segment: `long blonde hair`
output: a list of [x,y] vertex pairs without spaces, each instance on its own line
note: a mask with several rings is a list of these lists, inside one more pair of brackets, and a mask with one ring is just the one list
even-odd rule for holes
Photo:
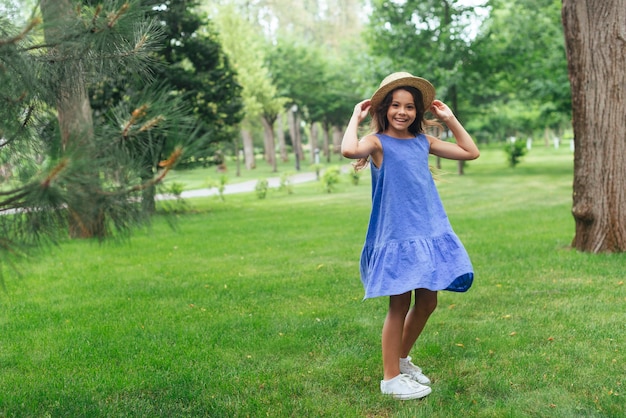
[[[389,122],[387,118],[387,111],[391,105],[393,94],[396,90],[404,90],[410,93],[413,97],[416,108],[416,117],[414,122],[410,125],[408,129],[411,134],[416,135],[424,133],[426,129],[436,134],[432,136],[438,136],[443,127],[437,120],[425,119],[425,114],[428,109],[424,109],[422,94],[419,89],[409,86],[401,86],[389,92],[378,107],[373,110],[372,118],[370,124],[370,129],[371,133],[381,133],[387,130],[389,126]],[[357,160],[353,165],[356,172],[368,166],[370,156]]]

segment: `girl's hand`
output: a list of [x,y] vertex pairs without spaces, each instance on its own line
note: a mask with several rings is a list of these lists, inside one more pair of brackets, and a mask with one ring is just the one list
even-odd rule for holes
[[353,117],[357,117],[357,119],[359,123],[365,119],[368,116],[370,107],[371,107],[371,101],[368,99],[366,99],[357,104],[354,109],[353,113]]
[[444,122],[455,116],[454,115],[450,108],[445,104],[439,100],[434,100],[429,110],[439,119]]

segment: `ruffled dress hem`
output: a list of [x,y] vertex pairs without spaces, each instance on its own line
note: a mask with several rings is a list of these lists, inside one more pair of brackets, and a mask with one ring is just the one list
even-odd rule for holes
[[365,299],[369,298],[402,294],[420,288],[436,291],[446,290],[456,292],[466,292],[472,285],[474,276],[472,264],[461,242],[454,233],[446,233],[436,237],[389,241],[378,247],[366,244],[363,249],[360,268],[362,281],[365,289]]

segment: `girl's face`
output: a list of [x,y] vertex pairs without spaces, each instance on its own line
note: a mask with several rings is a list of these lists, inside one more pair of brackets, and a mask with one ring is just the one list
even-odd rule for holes
[[387,112],[387,119],[389,123],[388,130],[394,132],[405,134],[408,134],[409,128],[416,118],[416,108],[413,96],[410,92],[400,89],[392,92],[392,100]]

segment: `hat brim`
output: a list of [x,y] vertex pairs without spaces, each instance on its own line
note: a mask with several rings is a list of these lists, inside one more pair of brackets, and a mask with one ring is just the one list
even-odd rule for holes
[[428,81],[419,77],[412,76],[408,77],[404,77],[396,79],[380,87],[374,94],[371,99],[371,106],[370,113],[373,115],[388,93],[400,87],[411,86],[421,91],[423,100],[424,111],[427,111],[430,107],[435,98],[435,90],[433,85]]

